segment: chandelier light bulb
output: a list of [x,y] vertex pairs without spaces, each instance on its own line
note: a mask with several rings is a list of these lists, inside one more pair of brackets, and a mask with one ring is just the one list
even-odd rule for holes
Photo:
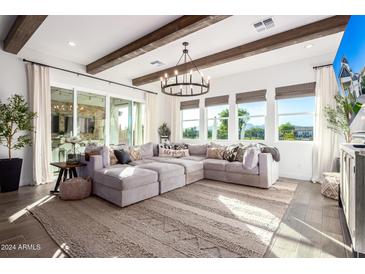
[[163,81],[163,77],[160,77],[160,81],[162,82]]
[[174,71],[175,75],[178,75],[178,70],[176,70]]
[[165,74],[165,78],[167,79],[168,78],[168,74],[166,72]]

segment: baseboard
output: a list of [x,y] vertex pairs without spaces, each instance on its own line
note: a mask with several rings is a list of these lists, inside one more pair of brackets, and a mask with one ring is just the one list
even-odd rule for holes
[[304,181],[309,181],[311,180],[311,176],[300,175],[296,174],[284,173],[279,173],[279,177],[283,177],[291,179],[303,180]]

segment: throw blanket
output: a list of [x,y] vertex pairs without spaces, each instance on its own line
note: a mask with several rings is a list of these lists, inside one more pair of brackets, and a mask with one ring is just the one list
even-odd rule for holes
[[280,160],[280,154],[279,150],[275,147],[272,147],[262,143],[258,143],[259,146],[262,153],[270,153],[272,156],[274,161],[279,162]]

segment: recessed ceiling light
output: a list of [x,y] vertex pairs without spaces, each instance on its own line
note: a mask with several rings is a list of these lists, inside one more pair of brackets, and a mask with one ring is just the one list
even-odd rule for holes
[[308,44],[304,46],[306,47],[304,48],[308,49],[313,47],[313,45],[312,44]]
[[72,47],[75,47],[76,45],[76,43],[72,41],[68,41],[68,45]]

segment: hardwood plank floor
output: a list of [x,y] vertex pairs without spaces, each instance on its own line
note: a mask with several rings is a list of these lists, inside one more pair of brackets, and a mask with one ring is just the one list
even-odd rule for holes
[[[342,229],[340,223],[340,210],[336,201],[323,197],[320,193],[320,185],[300,181],[295,195],[264,257],[346,257],[351,255],[350,247],[345,244]],[[18,192],[0,193],[0,246],[5,247],[16,246],[18,250],[0,250],[0,257],[67,257],[47,233],[40,223],[26,211],[25,207],[48,198],[49,192],[53,186],[49,184],[35,187],[21,187]]]

